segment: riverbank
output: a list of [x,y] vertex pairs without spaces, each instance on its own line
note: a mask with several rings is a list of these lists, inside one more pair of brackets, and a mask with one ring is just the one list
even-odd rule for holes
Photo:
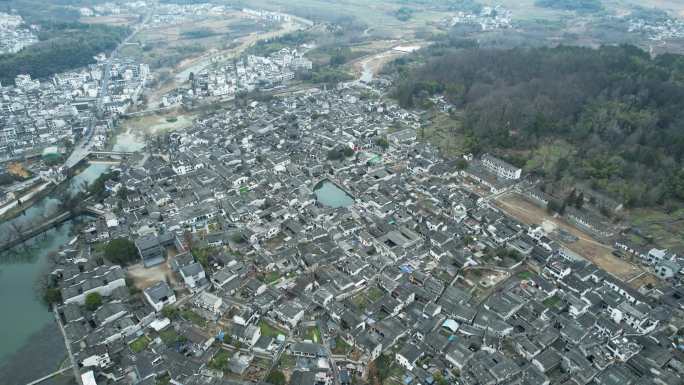
[[[66,352],[62,338],[57,326],[54,322],[49,322],[41,329],[27,338],[29,342],[24,345],[17,351],[3,360],[0,360],[0,376],[3,384],[26,384],[52,372],[59,368],[66,356]],[[40,385],[64,385],[72,383],[73,377],[58,376]],[[35,357],[42,358],[36,361]]]
[[21,206],[19,206],[17,200],[7,205],[0,208],[0,223],[12,220],[20,216],[36,204],[49,196],[62,191],[66,188],[73,192],[75,187],[79,188],[82,186],[77,186],[83,179],[80,175],[89,170],[93,165],[87,162],[84,162],[76,167],[71,176],[58,184],[50,182],[44,182],[38,188],[34,188],[31,195],[26,194],[21,197]]
[[[55,371],[65,357],[65,349],[63,340],[51,313],[40,297],[38,284],[51,270],[50,254],[58,252],[67,245],[77,230],[79,219],[74,219],[46,232],[10,250],[0,250],[0,308],[13,310],[3,313],[0,323],[3,338],[0,344],[0,384],[24,384]],[[92,164],[84,162],[79,164],[70,177],[58,185],[51,184],[52,187],[37,194],[8,220],[6,216],[0,219],[0,235],[10,234],[16,228],[26,228],[57,212],[61,203],[57,193],[61,192],[78,193],[112,167],[108,164]],[[144,144],[140,137],[132,135],[119,142],[118,146],[125,146],[135,150],[142,148]],[[62,375],[49,380],[42,384],[66,385],[74,381],[71,375]],[[118,134],[115,134],[113,140],[118,140]],[[35,357],[42,357],[37,363]]]
[[[28,193],[16,199],[12,202],[0,208],[0,222],[7,221],[17,217],[23,212],[30,208],[37,202],[49,195],[57,186],[50,182],[46,182],[33,189]],[[18,200],[21,200],[21,205],[19,205]]]
[[[0,344],[0,379],[2,384],[21,384],[54,371],[64,357],[64,346],[48,307],[39,297],[37,288],[42,280],[49,272],[51,264],[49,254],[59,251],[62,246],[67,244],[72,233],[73,223],[68,222],[35,238],[23,245],[0,253],[0,306],[4,309],[13,309],[4,313],[0,321],[3,332],[2,344]],[[35,362],[34,357],[41,357],[40,362]]]

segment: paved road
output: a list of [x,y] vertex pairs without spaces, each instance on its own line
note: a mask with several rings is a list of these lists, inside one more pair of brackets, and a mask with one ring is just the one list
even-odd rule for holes
[[72,367],[70,366],[58,370],[54,372],[42,377],[27,384],[28,385],[36,385],[42,382],[46,381],[51,378],[72,369]]
[[103,103],[106,98],[108,94],[108,85],[110,78],[110,74],[111,64],[113,60],[117,57],[121,48],[122,47],[130,42],[140,30],[142,30],[149,20],[154,12],[155,8],[153,5],[148,11],[141,23],[133,27],[133,32],[117,45],[117,46],[112,52],[106,62],[105,67],[104,76],[101,87],[99,100],[98,101],[98,108],[101,108]]
[[340,385],[339,377],[340,378],[337,364],[335,359],[330,349],[330,345],[323,328],[319,321],[317,321],[317,326],[319,330],[322,339],[322,343],[329,358],[331,364],[333,375],[333,385]]
[[[17,198],[23,202],[27,202],[37,194],[50,186],[51,182],[47,182],[33,188],[26,194]],[[0,207],[0,216],[3,215],[18,206],[18,201],[15,199],[3,207]]]
[[[129,35],[121,42],[117,46],[111,53],[105,64],[104,75],[101,86],[97,103],[98,110],[101,110],[104,103],[108,95],[108,86],[110,78],[110,73],[112,60],[118,56],[120,48],[126,44],[141,30],[151,17],[155,9],[153,6],[145,16],[142,22],[138,25],[134,27],[133,32]],[[84,137],[74,146],[74,150],[65,163],[66,168],[71,168],[80,162],[91,150],[93,145],[91,142],[92,132],[90,136]]]
[[81,376],[77,362],[74,357],[72,352],[70,343],[67,336],[62,324],[57,307],[54,303],[53,305],[53,312],[60,331],[63,337],[67,353],[72,367],[75,380],[78,385],[83,385]]

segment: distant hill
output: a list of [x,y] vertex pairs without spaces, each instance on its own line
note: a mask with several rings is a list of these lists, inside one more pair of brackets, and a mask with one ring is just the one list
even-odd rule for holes
[[29,74],[36,78],[45,78],[57,73],[81,67],[94,62],[94,56],[102,52],[107,53],[115,48],[118,43],[124,39],[128,32],[127,28],[102,25],[92,25],[75,22],[65,23],[58,23],[42,22],[39,34],[39,42],[26,48],[15,54],[0,55],[0,84],[12,84],[17,74]]
[[114,26],[82,24],[78,22],[80,15],[77,7],[107,2],[104,0],[34,0],[7,0],[0,3],[0,12],[15,12],[23,17],[24,21],[30,25],[36,25],[39,29],[37,33],[40,41],[14,54],[0,55],[0,82],[5,85],[12,84],[17,74],[29,74],[36,78],[45,78],[57,73],[84,66],[94,62],[94,56],[101,52],[109,52],[129,33],[127,28]]
[[423,51],[414,61],[403,59],[392,68],[402,74],[394,92],[396,97],[404,107],[429,106],[428,96],[442,93],[463,112],[458,131],[453,133],[463,138],[467,152],[493,151],[553,182],[573,183],[580,182],[607,193],[630,207],[661,205],[684,198],[684,56],[668,54],[652,58],[645,52],[633,46],[614,46],[597,49],[574,47],[508,49],[446,48],[442,46]]
[[604,9],[601,0],[535,0],[535,5],[539,7],[555,9],[575,11],[584,13],[585,12],[596,12]]

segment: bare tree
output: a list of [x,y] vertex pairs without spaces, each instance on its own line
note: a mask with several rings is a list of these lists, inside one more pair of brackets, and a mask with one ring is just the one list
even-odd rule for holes
[[47,258],[51,265],[56,265],[62,262],[61,259],[61,257],[58,252],[54,251],[52,251],[48,253]]
[[16,221],[12,221],[7,224],[10,228],[8,239],[8,241],[12,241],[16,239],[20,239],[22,235],[23,232],[22,225]]

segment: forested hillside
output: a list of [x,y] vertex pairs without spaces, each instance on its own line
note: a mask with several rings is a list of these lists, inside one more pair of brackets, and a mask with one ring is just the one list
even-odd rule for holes
[[74,22],[70,23],[55,23],[43,22],[39,34],[40,42],[30,46],[15,54],[0,55],[0,84],[11,84],[17,74],[29,74],[36,78],[44,78],[56,73],[84,66],[94,62],[94,56],[102,52],[109,53],[127,34],[126,28],[103,25],[92,25]]
[[600,0],[535,0],[535,5],[540,7],[556,9],[575,11],[583,13],[597,12],[603,9],[603,6]]
[[0,4],[0,12],[17,13],[23,17],[26,24],[37,26],[39,42],[26,48],[15,54],[0,55],[0,84],[12,84],[17,74],[29,74],[36,78],[44,78],[56,73],[80,67],[94,62],[94,56],[101,52],[109,53],[128,33],[127,28],[104,25],[95,25],[79,23],[78,7],[95,4],[105,0],[55,0],[47,2],[40,0],[9,0]]
[[55,0],[51,1],[39,0],[5,0],[0,3],[0,12],[13,13],[15,12],[22,16],[27,23],[32,24],[39,23],[43,21],[55,21],[68,22],[77,21],[80,15],[77,8],[82,5],[87,5],[92,2],[96,2],[97,0],[87,1],[89,0]]
[[458,131],[453,133],[464,138],[465,151],[494,151],[550,181],[568,180],[572,183],[583,182],[596,189],[606,192],[630,206],[648,206],[665,204],[672,199],[684,200],[684,173],[682,166],[684,155],[684,57],[676,55],[663,55],[652,59],[646,52],[632,46],[606,47],[595,49],[570,47],[493,50],[474,48],[447,48],[442,44],[423,52],[415,61],[404,60],[394,65],[393,69],[402,73],[395,94],[400,103],[408,108],[429,106],[428,95],[442,93],[463,112]]

